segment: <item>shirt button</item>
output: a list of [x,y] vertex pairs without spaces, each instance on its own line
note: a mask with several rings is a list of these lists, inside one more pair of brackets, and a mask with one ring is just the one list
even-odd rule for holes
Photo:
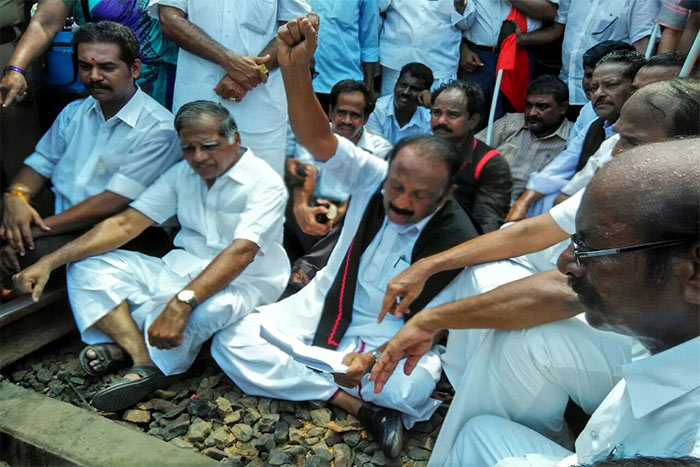
[[591,438],[596,439],[598,436],[598,432],[595,430],[591,430],[590,433]]

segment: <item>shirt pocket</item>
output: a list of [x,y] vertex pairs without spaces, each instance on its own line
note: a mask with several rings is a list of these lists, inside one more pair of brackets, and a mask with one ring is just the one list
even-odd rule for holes
[[276,30],[277,0],[246,0],[238,2],[242,11],[241,17],[242,19],[241,25],[256,34],[268,34]]
[[614,25],[618,22],[622,12],[620,4],[625,2],[610,2],[613,4],[601,11],[597,20],[595,20],[592,26],[592,34],[599,39],[605,37],[609,37],[614,29]]

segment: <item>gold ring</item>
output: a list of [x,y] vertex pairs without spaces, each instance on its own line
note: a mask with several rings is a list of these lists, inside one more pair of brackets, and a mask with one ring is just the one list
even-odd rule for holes
[[261,72],[267,76],[269,76],[269,71],[265,64],[261,64],[256,67],[261,71]]
[[234,103],[238,100],[234,97],[229,97],[227,100],[230,102]]

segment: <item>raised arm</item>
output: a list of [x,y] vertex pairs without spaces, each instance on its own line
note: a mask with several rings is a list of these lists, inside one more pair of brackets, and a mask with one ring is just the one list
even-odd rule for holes
[[433,338],[443,329],[503,329],[508,330],[523,329],[569,318],[584,311],[572,289],[568,286],[566,276],[555,270],[534,275],[505,284],[485,293],[466,298],[437,307],[423,310],[406,323],[395,337],[386,344],[379,359],[372,370],[370,379],[375,381],[375,392],[380,392],[401,359],[408,357],[403,371],[409,375],[420,358],[432,346]]
[[[55,36],[62,28],[69,13],[68,7],[60,0],[43,0],[39,5],[26,30],[22,36],[7,65],[15,66],[25,71],[32,62],[46,50]],[[4,93],[3,107],[7,107],[15,100],[21,101],[25,96],[27,88],[27,83],[23,74],[13,70],[6,73],[0,83],[0,89]]]
[[312,155],[318,160],[325,161],[331,158],[336,151],[338,142],[328,123],[328,119],[314,93],[311,80],[310,67],[317,44],[317,36],[318,16],[311,12],[308,17],[304,16],[288,22],[279,29],[277,37],[277,57],[282,73],[287,98],[290,123],[298,143],[307,148]]
[[124,211],[103,221],[81,236],[42,258],[38,262],[13,276],[15,286],[18,291],[27,293],[31,292],[34,302],[38,300],[51,273],[55,269],[68,263],[114,250],[136,237],[152,224],[154,221],[133,208],[129,208]]
[[[420,294],[427,279],[438,272],[466,267],[487,262],[511,258],[542,250],[566,239],[569,235],[559,227],[548,212],[539,216],[527,219],[504,228],[480,236],[438,254],[419,260],[388,283],[380,314],[380,320],[389,312],[396,315],[408,312],[408,306]],[[400,303],[395,302],[400,296]]]

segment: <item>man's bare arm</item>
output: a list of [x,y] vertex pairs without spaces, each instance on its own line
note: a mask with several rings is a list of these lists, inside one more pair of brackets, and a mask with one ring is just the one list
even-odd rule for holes
[[17,290],[21,292],[31,292],[34,300],[38,299],[52,271],[62,265],[92,256],[101,254],[114,250],[136,237],[148,227],[153,224],[153,220],[133,208],[129,208],[124,211],[103,221],[81,236],[42,258],[36,263],[17,274],[13,278]]
[[517,45],[522,47],[542,45],[551,43],[563,37],[565,26],[564,24],[554,22],[552,23],[532,32],[517,34]]
[[509,0],[510,3],[524,14],[532,19],[539,20],[546,23],[553,21],[556,16],[558,8],[558,5],[545,0]]
[[[27,28],[7,64],[15,66],[24,70],[46,50],[56,34],[61,30],[69,13],[68,7],[60,0],[43,0],[39,5]],[[21,101],[27,88],[26,78],[21,74],[15,71],[8,71],[2,78],[0,88],[8,94],[4,96],[3,107],[7,107],[15,98]]]
[[404,370],[409,375],[420,359],[432,346],[434,338],[442,329],[499,329],[508,330],[523,329],[569,318],[585,310],[567,283],[566,276],[555,270],[551,270],[508,283],[487,292],[419,312],[404,325],[397,335],[387,343],[371,373],[370,379],[375,381],[375,392],[380,392],[402,358],[407,358]]
[[[255,243],[244,239],[236,239],[226,248],[218,254],[200,274],[184,288],[194,291],[195,296],[200,303],[213,295],[225,287],[239,275],[254,259],[259,249]],[[189,305],[180,301],[173,297],[167,304],[164,309],[148,329],[148,339],[150,344],[162,349],[169,349],[179,346],[184,340],[183,331],[193,310]]]
[[338,142],[328,123],[328,119],[316,97],[311,83],[310,66],[316,48],[318,17],[314,14],[310,14],[309,18],[303,17],[290,21],[279,29],[277,37],[277,44],[278,59],[282,73],[288,104],[290,123],[299,144],[307,148],[316,159],[323,161],[330,159],[336,151]]
[[267,76],[257,67],[269,60],[261,57],[251,57],[237,54],[221,45],[213,39],[202,29],[187,19],[186,13],[178,8],[159,5],[159,16],[163,33],[177,44],[184,49],[205,59],[218,64],[224,68],[233,79],[248,90],[267,80]]
[[[44,231],[48,228],[39,214],[22,196],[9,196],[4,199],[2,223],[0,227],[0,238],[6,241],[21,254],[25,254],[25,248],[33,249],[34,243],[32,232],[32,224],[39,225]],[[16,189],[21,193],[30,198],[38,193],[45,184],[47,179],[30,167],[25,164],[9,186],[7,191],[12,191]]]
[[50,228],[49,232],[35,227],[32,228],[32,233],[35,238],[51,235],[57,235],[63,233],[76,231],[93,225],[111,216],[124,210],[132,200],[108,190],[88,198],[66,210],[58,214],[45,218],[44,223]]
[[[566,239],[569,235],[558,226],[548,212],[539,216],[521,221],[501,229],[477,237],[438,254],[419,260],[388,283],[380,314],[380,320],[388,313],[399,315],[408,311],[408,306],[421,292],[427,279],[438,272],[461,268],[523,255],[542,250]],[[400,296],[400,303],[396,303],[396,298]]]

